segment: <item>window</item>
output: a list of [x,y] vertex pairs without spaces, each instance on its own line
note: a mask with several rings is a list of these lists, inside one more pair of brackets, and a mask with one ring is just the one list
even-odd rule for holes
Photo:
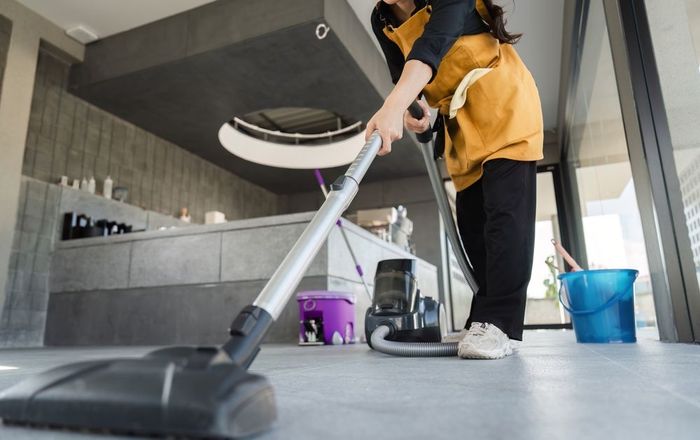
[[575,172],[580,202],[588,267],[592,269],[611,268],[631,268],[639,270],[640,274],[635,286],[636,302],[636,319],[639,326],[655,326],[655,319],[650,274],[647,261],[644,237],[629,157],[611,50],[607,30],[602,0],[591,0],[581,63],[581,70],[576,92],[573,125],[570,129],[571,137],[567,150],[567,163]]

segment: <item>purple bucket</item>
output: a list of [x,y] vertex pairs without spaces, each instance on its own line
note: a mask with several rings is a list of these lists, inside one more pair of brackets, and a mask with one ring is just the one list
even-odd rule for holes
[[300,345],[318,345],[345,344],[354,343],[355,339],[354,323],[356,299],[354,293],[342,292],[316,291],[306,291],[297,293],[300,320],[299,341]]

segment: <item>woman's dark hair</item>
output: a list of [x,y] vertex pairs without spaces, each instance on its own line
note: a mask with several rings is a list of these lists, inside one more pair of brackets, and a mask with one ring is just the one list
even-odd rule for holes
[[485,5],[489,12],[493,23],[491,31],[492,35],[502,43],[507,44],[514,44],[518,42],[522,36],[522,34],[511,34],[506,29],[505,11],[501,6],[494,4],[493,0],[483,0]]

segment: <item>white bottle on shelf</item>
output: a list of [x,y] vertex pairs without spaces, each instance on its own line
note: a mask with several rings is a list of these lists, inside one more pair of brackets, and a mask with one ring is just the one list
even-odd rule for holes
[[80,183],[78,179],[74,179],[72,184],[72,188],[76,190],[79,190],[80,186]]
[[95,194],[96,190],[96,182],[94,177],[91,177],[89,181],[88,182],[88,192],[91,194]]
[[106,176],[108,177],[104,180],[103,187],[103,195],[105,198],[112,199],[113,182],[110,176]]
[[80,185],[80,189],[87,192],[88,190],[88,182],[86,178],[84,176],[83,178]]

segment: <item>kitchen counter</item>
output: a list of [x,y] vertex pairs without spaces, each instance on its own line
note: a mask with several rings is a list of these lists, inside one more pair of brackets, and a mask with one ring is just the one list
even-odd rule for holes
[[[216,225],[199,225],[115,236],[58,242],[51,261],[50,294],[45,339],[46,345],[87,345],[210,344],[224,342],[230,322],[241,308],[252,302],[312,218],[313,212],[234,221]],[[356,329],[362,330],[365,309],[370,305],[339,229],[334,228],[296,290],[330,290],[355,292],[356,296]],[[353,248],[365,272],[365,278],[371,285],[378,260],[391,258],[416,258],[392,244],[385,242],[346,220],[344,225]],[[292,299],[269,334],[268,342],[296,341],[298,316],[296,301]],[[436,267],[418,258],[418,274],[421,291],[428,296],[438,296],[438,279]]]

